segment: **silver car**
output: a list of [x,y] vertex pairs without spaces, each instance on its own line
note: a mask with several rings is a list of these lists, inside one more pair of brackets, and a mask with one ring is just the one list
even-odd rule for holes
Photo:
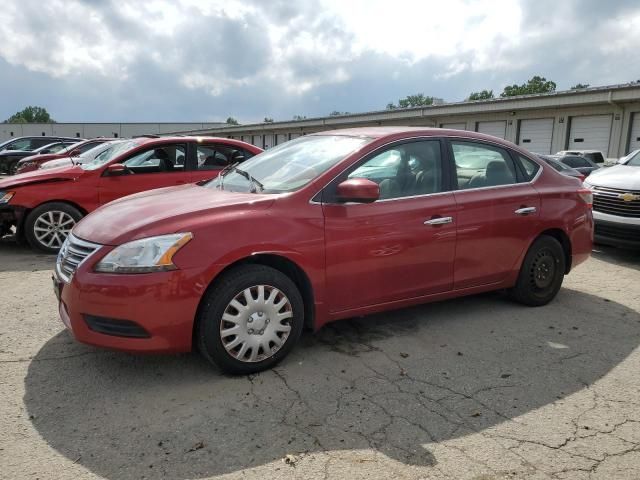
[[593,191],[593,212],[595,223],[595,241],[599,243],[625,247],[640,248],[640,149],[626,156],[615,166],[595,171],[584,181],[584,185]]

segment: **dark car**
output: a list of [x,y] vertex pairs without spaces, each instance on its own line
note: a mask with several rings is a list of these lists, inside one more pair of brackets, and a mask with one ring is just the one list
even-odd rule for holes
[[24,136],[22,137],[11,138],[1,143],[0,144],[0,152],[8,150],[33,151],[44,146],[55,142],[64,141],[81,141],[81,138],[56,136]]
[[70,145],[58,151],[45,154],[37,154],[31,155],[20,160],[17,165],[15,173],[24,173],[39,169],[45,163],[52,160],[64,158],[78,157],[99,145],[115,139],[109,138],[95,138],[89,140],[78,142]]
[[573,155],[564,155],[562,156],[553,156],[553,158],[561,162],[565,165],[574,169],[581,173],[586,177],[590,175],[593,171],[597,170],[601,167],[591,160],[583,156]]
[[538,154],[537,156],[546,163],[561,174],[572,177],[577,178],[583,182],[586,176],[577,170],[566,165],[555,158],[551,156]]
[[0,152],[0,173],[12,175],[16,173],[18,163],[21,159],[35,155],[56,153],[71,145],[77,143],[82,139],[73,139],[69,140],[62,140],[50,141],[46,144],[32,151],[26,150],[4,150]]

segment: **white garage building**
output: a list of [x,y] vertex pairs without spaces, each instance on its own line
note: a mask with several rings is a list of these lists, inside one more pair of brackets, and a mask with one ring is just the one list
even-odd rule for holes
[[269,148],[301,135],[333,129],[363,126],[392,125],[424,126],[477,131],[509,140],[533,152],[546,154],[568,149],[590,149],[601,150],[608,158],[619,157],[634,149],[640,148],[640,83],[627,84],[541,94],[468,102],[448,103],[416,108],[378,111],[366,113],[308,119],[303,120],[245,125],[190,131],[196,133],[241,139],[263,148]]
[[181,122],[165,123],[57,123],[41,123],[19,124],[0,123],[0,142],[14,137],[29,136],[60,136],[82,138],[109,137],[128,138],[139,135],[152,134],[160,135],[177,131],[215,128],[219,128],[227,124],[214,122],[200,123],[193,122],[185,123]]

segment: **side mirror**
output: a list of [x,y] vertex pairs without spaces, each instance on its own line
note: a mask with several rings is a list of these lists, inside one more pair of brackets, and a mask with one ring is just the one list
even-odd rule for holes
[[109,165],[106,170],[107,175],[112,176],[116,176],[123,175],[127,174],[128,170],[126,166],[123,164],[118,163],[114,163],[114,164]]
[[344,181],[337,186],[337,196],[339,201],[343,202],[372,203],[379,199],[380,195],[380,189],[378,184],[370,180],[362,178],[352,178]]

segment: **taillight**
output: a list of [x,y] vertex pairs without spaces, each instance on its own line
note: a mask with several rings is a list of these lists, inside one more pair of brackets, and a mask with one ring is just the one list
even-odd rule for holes
[[582,188],[577,191],[580,198],[584,201],[587,206],[591,208],[593,205],[593,194],[591,190],[587,188]]

